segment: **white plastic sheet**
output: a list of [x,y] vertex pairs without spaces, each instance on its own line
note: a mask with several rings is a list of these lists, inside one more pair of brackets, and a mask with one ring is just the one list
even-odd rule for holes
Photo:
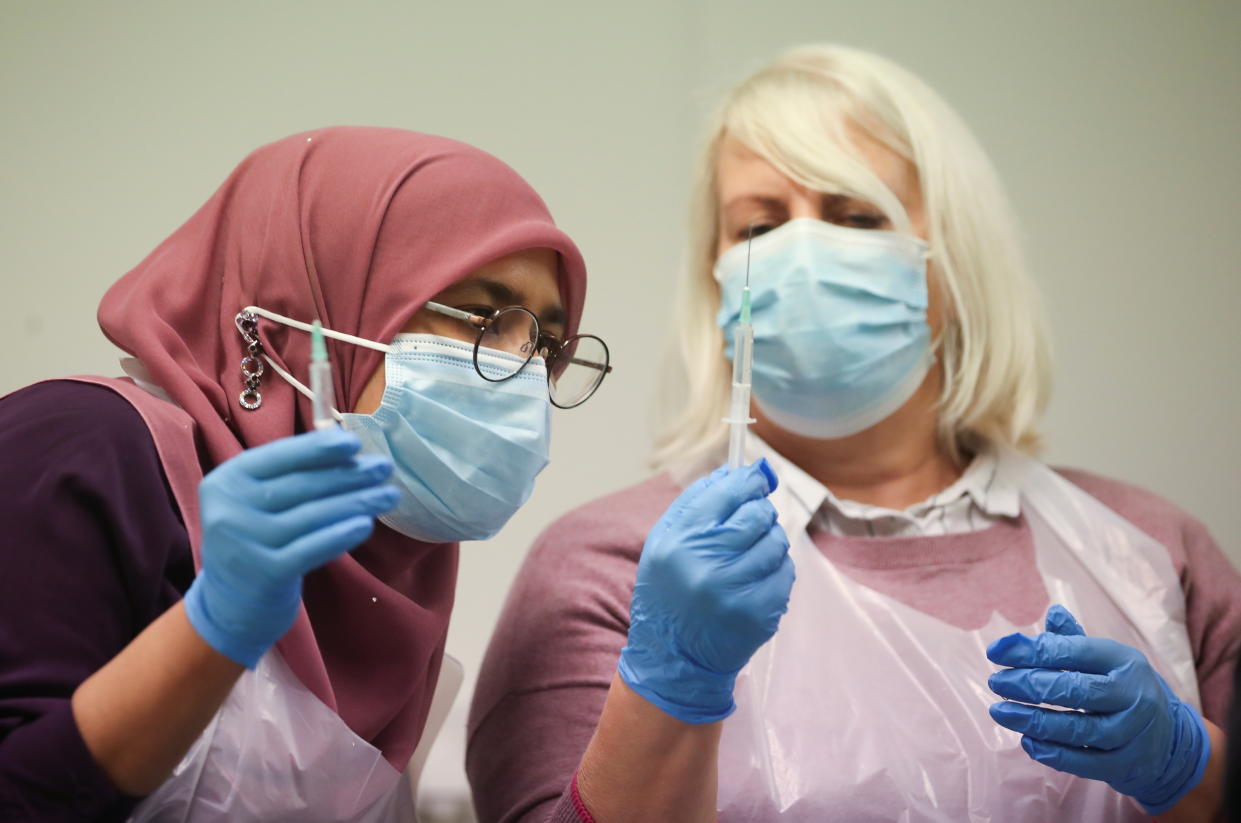
[[[1014,625],[995,613],[985,628],[966,632],[851,580],[820,553],[804,532],[811,513],[782,488],[772,498],[791,537],[798,577],[788,611],[775,638],[758,652],[738,679],[737,712],[726,722],[721,749],[719,807],[722,823],[749,821],[1012,823],[1076,820],[1097,822],[1149,820],[1135,803],[1102,783],[1066,775],[1030,760],[1019,745],[1019,736],[993,723],[986,709],[998,699],[986,685],[995,668],[984,656],[988,643],[1009,632],[1039,633],[1043,625]],[[1166,549],[1081,490],[1035,461],[1013,454],[1004,455],[1021,484],[1023,512],[1032,527],[1038,567],[1051,600],[1068,606],[1090,634],[1112,638],[1141,649],[1184,701],[1199,704],[1192,655],[1185,629],[1183,595]]]
[[255,670],[244,672],[212,722],[187,753],[168,781],[138,807],[130,823],[260,823],[304,823],[328,821],[347,823],[407,823],[414,820],[413,798],[408,776],[395,770],[375,747],[358,737],[337,715],[302,685],[274,649],[263,656]]

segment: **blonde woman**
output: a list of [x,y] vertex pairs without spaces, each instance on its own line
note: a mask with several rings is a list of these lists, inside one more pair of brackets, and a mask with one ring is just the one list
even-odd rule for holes
[[[838,47],[806,47],[787,53],[731,91],[711,126],[694,193],[690,264],[680,298],[680,368],[689,391],[657,448],[658,476],[572,513],[547,530],[532,550],[500,620],[475,696],[467,763],[483,821],[894,821],[1198,820],[1208,818],[1220,804],[1224,714],[1241,632],[1241,580],[1199,522],[1149,492],[1086,472],[1050,469],[1037,461],[1039,418],[1050,390],[1048,344],[1036,293],[1022,266],[1013,222],[995,174],[969,131],[939,97],[908,72],[874,55]],[[726,718],[686,723],[629,687],[624,661],[661,637],[638,631],[653,522],[687,480],[721,463],[734,325],[747,264],[753,293],[755,422],[750,457],[767,459],[781,482],[769,498],[790,541],[797,577],[778,632],[749,659],[732,686],[737,709]]]

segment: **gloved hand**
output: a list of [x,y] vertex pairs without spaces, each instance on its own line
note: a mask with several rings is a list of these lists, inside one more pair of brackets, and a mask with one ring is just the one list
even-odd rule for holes
[[[1055,769],[1107,783],[1117,791],[1136,798],[1151,816],[1168,811],[1201,780],[1211,749],[1205,725],[1196,709],[1178,699],[1140,651],[1112,640],[1089,637],[1066,608],[1054,604],[1046,615],[1046,633],[1032,637],[1012,633],[989,645],[986,656],[997,664],[1014,667],[992,674],[988,684],[997,695],[1023,703],[1001,702],[991,705],[990,714],[1000,725],[1023,734],[1021,745],[1030,757]],[[1065,712],[1021,704],[1043,703],[1085,711]]]
[[787,605],[794,576],[788,540],[777,520],[776,511],[766,497],[777,485],[775,474],[764,459],[753,465],[728,472],[722,468],[696,482],[683,492],[650,531],[640,558],[632,601],[628,642],[620,655],[619,675],[635,692],[670,715],[688,723],[706,723],[726,718],[735,708],[732,694],[736,676],[754,652],[774,634]]
[[392,462],[385,456],[356,456],[361,444],[356,436],[337,428],[284,438],[248,450],[218,466],[203,479],[199,489],[202,529],[201,554],[202,568],[185,597],[186,612],[194,628],[216,651],[252,669],[266,650],[290,628],[298,613],[303,575],[362,543],[373,531],[374,517],[392,508],[399,492],[385,482],[392,472]]

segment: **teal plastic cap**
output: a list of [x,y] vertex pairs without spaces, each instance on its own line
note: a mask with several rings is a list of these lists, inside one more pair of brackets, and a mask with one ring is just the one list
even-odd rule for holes
[[311,334],[312,350],[312,362],[322,362],[327,360],[327,356],[325,342],[325,338],[322,331],[321,323],[317,319],[313,321]]

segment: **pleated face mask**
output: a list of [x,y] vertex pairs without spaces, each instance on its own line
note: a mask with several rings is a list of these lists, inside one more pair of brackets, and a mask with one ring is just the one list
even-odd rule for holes
[[[916,237],[890,232],[845,228],[814,219],[794,219],[752,240],[750,270],[754,340],[752,373],[754,398],[766,416],[780,427],[804,436],[825,439],[845,437],[873,426],[900,408],[917,390],[933,361],[927,317],[926,244]],[[722,288],[717,322],[726,335],[728,357],[733,357],[733,331],[739,318],[747,252],[744,242],[728,250],[718,259],[714,273]]]
[[[395,466],[391,482],[401,494],[395,507],[377,519],[402,535],[428,542],[454,542],[486,539],[495,535],[530,497],[536,477],[549,462],[550,408],[546,363],[542,357],[525,358],[496,349],[479,348],[476,369],[473,344],[434,334],[397,334],[389,346],[324,328],[324,336],[385,352],[385,388],[379,408],[372,414],[331,412],[343,427],[361,438],[363,452],[388,456]],[[307,332],[312,326],[252,305],[245,310]],[[310,390],[265,354],[266,362],[300,392],[310,397]]]
[[[402,534],[425,541],[450,542],[487,539],[495,535],[530,497],[536,477],[549,461],[550,409],[545,362],[539,357],[532,358],[518,374],[501,382],[488,382],[475,371],[471,344],[432,334],[397,334],[385,358],[386,387],[379,408],[372,414],[342,414],[342,426],[362,438],[364,451],[388,455],[396,465],[392,481],[400,490],[399,503],[379,520]],[[479,350],[479,369],[509,372],[514,366],[502,360],[518,356],[491,350]]]

